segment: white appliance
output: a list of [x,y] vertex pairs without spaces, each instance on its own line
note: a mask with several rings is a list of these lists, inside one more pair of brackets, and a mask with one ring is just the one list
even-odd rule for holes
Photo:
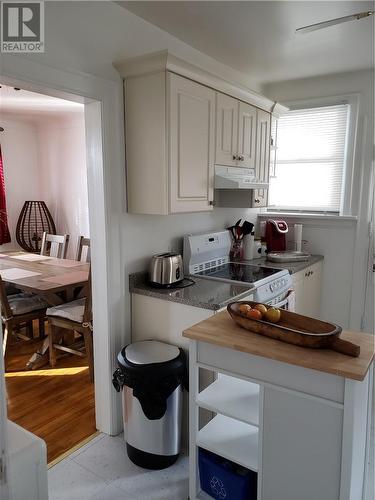
[[8,470],[7,475],[9,486],[11,500],[48,500],[47,463],[47,455],[45,442],[41,439],[13,422],[9,421],[6,423],[8,443]]
[[268,188],[269,184],[261,181],[255,177],[255,168],[230,167],[219,165],[215,165],[214,189],[248,189],[246,190],[254,189],[264,189]]
[[253,265],[243,262],[230,262],[229,255],[231,240],[228,230],[194,235],[188,235],[184,237],[184,249],[183,256],[185,273],[202,278],[247,285],[254,287],[253,296],[254,301],[268,304],[280,308],[288,309],[289,299],[292,286],[292,280],[288,270],[275,268],[269,266]]

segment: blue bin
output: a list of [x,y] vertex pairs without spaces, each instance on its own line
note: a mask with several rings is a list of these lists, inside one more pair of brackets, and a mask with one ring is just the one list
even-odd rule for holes
[[203,449],[199,448],[198,458],[201,489],[213,498],[220,500],[256,500],[257,496],[257,474],[249,470],[219,456]]

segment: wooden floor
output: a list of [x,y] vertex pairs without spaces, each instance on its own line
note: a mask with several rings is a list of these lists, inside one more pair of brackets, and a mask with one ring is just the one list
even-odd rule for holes
[[30,371],[24,371],[25,365],[30,356],[39,348],[40,341],[35,340],[26,342],[22,340],[12,345],[8,345],[5,362],[6,366],[6,383],[8,410],[8,418],[45,440],[47,447],[48,459],[49,463],[95,432],[94,384],[90,383],[86,359],[75,356],[65,356],[59,359],[55,368],[51,369],[48,365],[38,370]]

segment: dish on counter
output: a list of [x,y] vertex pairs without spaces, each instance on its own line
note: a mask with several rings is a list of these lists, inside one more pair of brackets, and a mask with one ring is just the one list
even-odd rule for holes
[[339,338],[342,328],[337,325],[284,310],[280,310],[281,314],[280,319],[277,323],[273,323],[259,319],[250,318],[239,310],[240,304],[249,304],[252,308],[259,303],[248,301],[232,302],[227,307],[228,312],[234,321],[243,328],[254,333],[260,334],[278,340],[303,347],[318,349],[330,349],[354,357],[358,357],[360,353],[360,347],[357,345]]
[[303,252],[293,251],[281,251],[279,252],[272,252],[268,253],[266,259],[271,262],[286,263],[291,262],[295,262],[308,261],[311,256],[311,254]]

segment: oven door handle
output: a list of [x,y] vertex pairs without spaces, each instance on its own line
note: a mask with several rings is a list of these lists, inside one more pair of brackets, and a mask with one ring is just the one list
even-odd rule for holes
[[281,308],[284,306],[288,304],[288,295],[285,299],[275,304],[269,304],[272,306],[270,307]]

